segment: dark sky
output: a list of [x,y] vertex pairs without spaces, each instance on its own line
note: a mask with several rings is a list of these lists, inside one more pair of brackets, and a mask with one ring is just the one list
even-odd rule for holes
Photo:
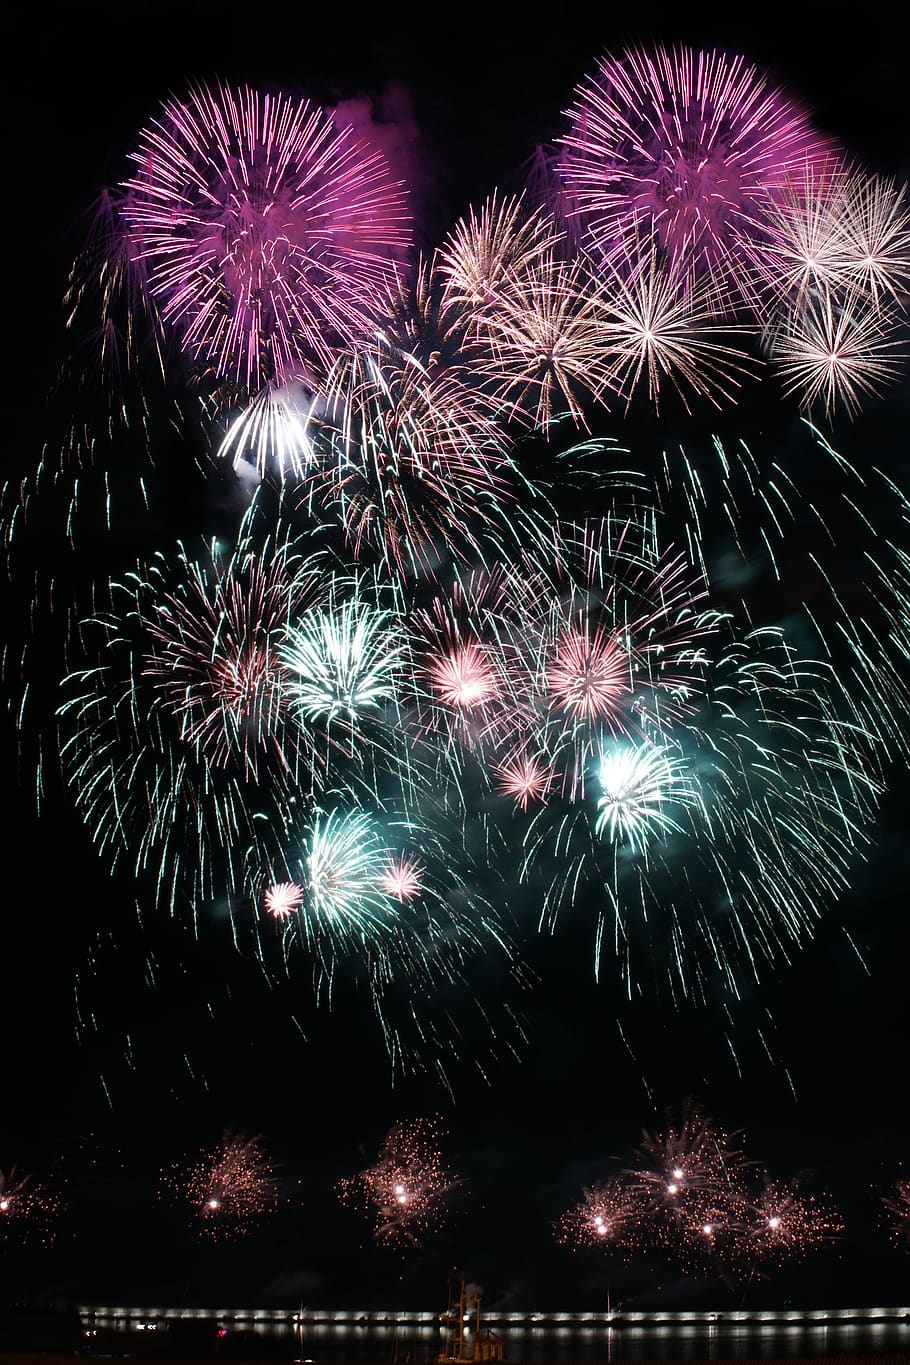
[[[53,1253],[5,1250],[12,1283],[58,1295],[274,1302],[302,1295],[326,1304],[441,1303],[450,1260],[486,1286],[488,1302],[520,1306],[601,1307],[607,1277],[602,1261],[556,1247],[549,1225],[583,1187],[629,1158],[645,1127],[692,1094],[728,1129],[745,1128],[750,1152],[784,1178],[800,1173],[841,1201],[850,1233],[839,1248],[754,1290],[756,1303],[906,1301],[905,1267],[878,1232],[872,1188],[893,1181],[907,1152],[908,787],[905,774],[893,773],[876,843],[846,896],[791,967],[770,974],[737,1021],[735,1058],[712,1009],[620,1008],[592,981],[587,953],[569,933],[528,949],[541,984],[520,999],[529,1041],[517,1061],[506,1053],[479,1075],[483,1027],[468,1014],[451,1096],[429,1078],[402,1079],[392,1088],[383,1043],[363,1001],[351,995],[334,1014],[300,1007],[307,972],[273,988],[232,943],[225,918],[204,914],[198,935],[143,904],[140,924],[128,879],[110,877],[84,832],[53,792],[39,820],[29,774],[18,767],[15,706],[2,731],[7,798],[2,1015],[5,1051],[0,1109],[0,1160],[65,1181],[66,1212]],[[865,5],[845,22],[821,12],[811,30],[792,6],[554,6],[547,12],[502,6],[380,7],[156,3],[15,6],[6,19],[8,333],[6,475],[14,479],[32,468],[48,435],[45,397],[66,347],[60,302],[84,214],[100,187],[122,176],[131,139],[162,98],[197,77],[265,82],[328,104],[401,86],[409,93],[419,136],[411,151],[423,237],[431,243],[463,209],[515,174],[537,145],[559,133],[572,90],[602,51],[645,40],[702,42],[739,51],[770,68],[869,169],[906,174],[909,165],[908,49],[890,6]],[[370,1246],[368,1230],[334,1200],[333,1183],[369,1160],[394,1120],[440,1112],[449,1131],[449,1158],[467,1176],[448,1227],[421,1252],[398,1257]],[[229,1258],[220,1247],[196,1255],[182,1216],[156,1202],[157,1168],[218,1139],[224,1124],[264,1136],[282,1169],[294,1204]],[[907,380],[833,437],[837,447],[906,478]],[[685,1282],[667,1266],[610,1272],[637,1307],[712,1303],[726,1292],[716,1281]],[[7,595],[13,639],[25,596],[20,582]],[[494,975],[477,986],[495,1001]],[[306,1043],[291,1019],[305,1017]]]

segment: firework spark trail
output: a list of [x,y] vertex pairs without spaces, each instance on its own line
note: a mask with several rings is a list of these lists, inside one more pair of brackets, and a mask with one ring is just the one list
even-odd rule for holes
[[881,1196],[882,1218],[889,1237],[894,1245],[910,1252],[910,1178],[901,1177]]
[[430,572],[444,555],[479,551],[484,535],[497,536],[513,496],[511,468],[504,454],[502,434],[486,415],[456,371],[433,374],[409,355],[390,356],[381,348],[363,348],[340,363],[328,378],[326,409],[320,420],[326,451],[308,467],[302,488],[307,506],[315,508],[321,518],[337,514],[354,556],[380,554],[393,572]]
[[352,1177],[343,1179],[338,1186],[339,1197],[344,1204],[365,1210],[373,1225],[374,1236],[380,1244],[420,1246],[423,1238],[439,1228],[449,1195],[462,1181],[445,1163],[440,1146],[443,1135],[438,1121],[431,1118],[398,1122],[386,1135],[374,1164]]
[[261,1138],[226,1132],[216,1150],[204,1153],[185,1171],[178,1168],[162,1173],[164,1187],[169,1195],[181,1197],[190,1205],[196,1230],[199,1234],[216,1240],[241,1237],[250,1234],[259,1219],[275,1211],[281,1200],[280,1184]]

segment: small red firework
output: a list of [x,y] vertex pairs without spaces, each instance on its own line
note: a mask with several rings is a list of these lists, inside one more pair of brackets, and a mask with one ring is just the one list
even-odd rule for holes
[[451,706],[465,710],[478,706],[494,698],[497,693],[497,681],[494,668],[483,647],[476,643],[468,643],[453,648],[447,653],[431,663],[428,669],[430,684],[442,701]]
[[902,1177],[896,1181],[892,1188],[881,1197],[886,1227],[889,1235],[894,1244],[910,1252],[910,1178]]
[[740,1209],[746,1202],[744,1175],[751,1165],[733,1135],[727,1134],[691,1104],[685,1107],[681,1123],[660,1134],[645,1133],[643,1142],[637,1153],[637,1165],[628,1172],[634,1187],[656,1212],[661,1210],[693,1232],[710,1237],[721,1228],[740,1222]]
[[423,889],[422,877],[423,869],[417,861],[404,855],[388,858],[380,873],[379,880],[380,889],[393,898],[403,903],[417,898]]
[[522,811],[526,811],[531,801],[544,801],[553,780],[553,769],[538,757],[525,753],[517,753],[502,764],[494,768],[497,788],[502,794],[510,796]]
[[631,693],[630,662],[618,633],[599,626],[589,633],[582,625],[573,625],[566,628],[556,643],[554,660],[546,672],[546,684],[554,705],[581,719],[588,720],[598,719],[615,720],[621,699]]
[[751,1218],[744,1237],[746,1255],[756,1262],[802,1258],[815,1246],[835,1238],[844,1228],[835,1210],[817,1197],[801,1195],[794,1187],[768,1180],[760,1196],[751,1209]]
[[304,897],[304,889],[295,882],[278,882],[269,887],[263,898],[264,909],[271,915],[277,919],[282,920],[288,917],[302,905]]
[[55,1238],[54,1220],[59,1211],[59,1201],[53,1193],[28,1174],[19,1175],[15,1166],[7,1173],[0,1170],[0,1241],[6,1237],[20,1241],[36,1241],[50,1247]]

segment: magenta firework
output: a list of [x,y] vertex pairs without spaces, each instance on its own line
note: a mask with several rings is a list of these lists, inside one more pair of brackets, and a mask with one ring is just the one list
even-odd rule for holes
[[630,49],[617,57],[606,55],[576,91],[570,130],[563,136],[560,172],[571,212],[580,216],[590,245],[601,258],[612,259],[634,233],[646,232],[680,274],[709,279],[722,298],[731,286],[731,265],[741,253],[741,243],[760,231],[764,207],[807,162],[823,154],[824,142],[801,107],[741,56],[716,51],[659,47]]
[[337,349],[365,331],[368,293],[392,272],[394,258],[408,246],[408,218],[403,194],[383,156],[325,110],[300,99],[217,83],[193,87],[183,99],[169,99],[138,139],[122,209],[133,255],[146,265],[152,296],[198,366],[256,393],[265,383],[299,378],[330,367]]

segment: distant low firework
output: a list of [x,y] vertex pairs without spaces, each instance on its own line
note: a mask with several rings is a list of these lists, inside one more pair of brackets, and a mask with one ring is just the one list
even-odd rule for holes
[[894,1245],[910,1252],[910,1178],[901,1177],[881,1196],[882,1216],[885,1228]]
[[681,1119],[659,1132],[646,1132],[627,1178],[653,1211],[696,1225],[710,1221],[710,1214],[727,1203],[734,1207],[743,1199],[743,1177],[748,1163],[736,1135],[728,1134],[703,1113],[697,1105],[690,1103],[684,1107]]
[[751,1210],[752,1218],[745,1228],[746,1255],[759,1263],[791,1260],[804,1257],[820,1244],[834,1240],[843,1232],[843,1222],[828,1201],[812,1196],[803,1196],[795,1188],[768,1180]]
[[658,1133],[647,1132],[631,1166],[583,1191],[583,1198],[556,1221],[554,1231],[559,1241],[573,1248],[592,1247],[629,1257],[632,1252],[660,1251],[685,1267],[718,1276],[731,1286],[746,1284],[765,1273],[763,1268],[798,1260],[842,1234],[843,1222],[827,1196],[803,1194],[795,1185],[775,1181],[759,1164],[746,1158],[739,1135],[726,1133],[693,1102],[688,1101],[679,1120]]
[[644,1231],[642,1203],[638,1195],[622,1178],[614,1177],[585,1189],[581,1201],[563,1214],[556,1222],[555,1233],[559,1241],[571,1247],[586,1246],[621,1250],[629,1256]]
[[444,1161],[440,1148],[442,1134],[437,1120],[419,1119],[397,1123],[387,1134],[374,1164],[339,1184],[339,1196],[344,1204],[364,1209],[372,1223],[375,1238],[380,1244],[419,1246],[424,1238],[438,1228],[446,1211],[447,1198],[460,1182]]
[[0,1170],[0,1246],[4,1241],[37,1242],[49,1248],[56,1240],[56,1221],[60,1211],[60,1201],[54,1191],[30,1174],[22,1173],[14,1166],[7,1172]]
[[165,1186],[169,1194],[180,1196],[190,1205],[196,1230],[202,1235],[216,1240],[248,1235],[262,1217],[275,1211],[280,1201],[280,1186],[260,1138],[226,1132],[217,1149],[203,1155],[185,1171],[173,1170],[165,1175]]

